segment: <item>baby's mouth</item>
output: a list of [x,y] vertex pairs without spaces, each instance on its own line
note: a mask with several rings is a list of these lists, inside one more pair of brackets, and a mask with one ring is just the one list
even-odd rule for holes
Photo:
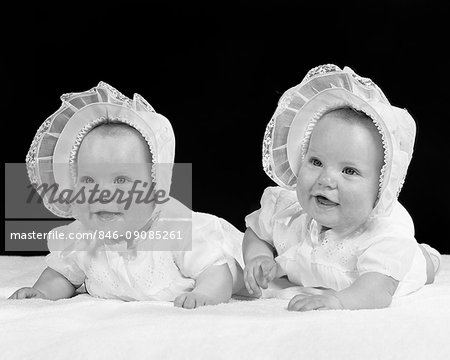
[[329,207],[336,206],[339,204],[335,202],[330,200],[326,197],[322,195],[316,195],[315,197],[316,203],[320,204],[318,205]]
[[116,220],[116,219],[122,215],[122,213],[118,212],[100,211],[96,212],[94,214],[98,220],[105,222],[108,222]]

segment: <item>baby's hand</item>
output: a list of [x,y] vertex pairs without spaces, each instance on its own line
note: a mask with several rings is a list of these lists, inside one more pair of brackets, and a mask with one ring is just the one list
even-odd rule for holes
[[262,295],[260,288],[266,289],[268,287],[268,283],[274,279],[277,275],[278,269],[278,265],[272,257],[266,255],[262,255],[256,257],[246,264],[244,272],[244,280],[247,290],[251,295],[254,294],[259,297]]
[[174,302],[174,306],[179,307],[187,309],[192,309],[207,305],[216,305],[221,301],[216,301],[211,297],[194,291],[192,292],[184,293],[175,298]]
[[10,299],[20,299],[35,298],[39,298],[46,299],[46,296],[40,291],[34,288],[30,287],[25,287],[18,290],[12,294],[9,298]]
[[333,293],[336,293],[332,290],[324,290],[322,294],[317,294],[313,295],[306,293],[294,296],[290,301],[288,305],[288,310],[293,311],[325,310],[336,309],[343,309],[342,303],[340,301]]

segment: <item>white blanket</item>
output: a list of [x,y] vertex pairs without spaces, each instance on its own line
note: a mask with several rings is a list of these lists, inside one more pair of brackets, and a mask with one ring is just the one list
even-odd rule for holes
[[389,308],[379,310],[290,312],[286,310],[288,299],[294,294],[292,289],[279,290],[276,286],[266,292],[264,297],[279,297],[246,301],[233,299],[230,303],[190,310],[175,308],[172,303],[156,302],[129,302],[97,299],[85,294],[67,300],[47,301],[39,299],[19,300],[6,300],[8,296],[19,287],[32,285],[45,266],[43,257],[0,257],[0,359],[250,359],[450,359],[450,255],[445,255],[436,282],[407,297],[396,299]]

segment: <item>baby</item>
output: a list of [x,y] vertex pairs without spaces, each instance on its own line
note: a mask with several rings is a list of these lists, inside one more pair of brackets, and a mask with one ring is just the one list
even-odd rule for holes
[[27,164],[30,180],[37,187],[58,185],[58,198],[67,201],[53,201],[48,191],[41,195],[47,208],[58,216],[76,218],[71,224],[52,230],[59,236],[48,237],[49,254],[46,259],[47,267],[33,286],[17,290],[10,298],[19,299],[36,297],[53,300],[72,297],[83,283],[87,292],[95,297],[128,300],[150,300],[173,301],[176,306],[190,309],[229,301],[231,295],[243,287],[241,243],[243,235],[229,223],[212,215],[193,212],[169,195],[174,157],[175,140],[170,123],[137,94],[130,100],[106,83],[101,82],[98,86],[86,92],[62,95],[62,108],[45,121],[38,131],[27,156]]
[[247,290],[259,297],[272,279],[287,276],[290,282],[304,286],[304,290],[289,301],[288,310],[381,308],[389,306],[394,296],[406,295],[433,281],[439,266],[440,256],[438,252],[425,244],[419,246],[414,237],[414,227],[411,217],[397,199],[411,159],[415,135],[415,123],[407,111],[391,106],[381,90],[369,79],[360,77],[347,67],[342,70],[334,65],[324,65],[311,70],[299,85],[288,90],[283,96],[265,134],[263,149],[263,163],[266,173],[282,187],[268,187],[261,198],[261,208],[246,217],[247,230],[243,242],[243,253],[245,264],[244,279]]

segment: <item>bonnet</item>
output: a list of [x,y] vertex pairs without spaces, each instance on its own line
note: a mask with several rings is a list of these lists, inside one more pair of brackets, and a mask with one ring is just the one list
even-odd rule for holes
[[412,155],[416,130],[415,122],[407,111],[391,105],[379,87],[370,79],[361,77],[348,67],[341,70],[338,66],[331,64],[316,67],[310,70],[300,84],[289,89],[283,94],[273,115],[265,131],[263,143],[263,166],[265,173],[281,187],[292,190],[296,188],[298,172],[309,145],[309,140],[315,125],[323,114],[332,110],[343,107],[350,107],[366,114],[372,119],[381,136],[384,152],[384,164],[381,170],[377,202],[371,216],[389,215],[402,187]]
[[[111,86],[104,82],[100,82],[97,86],[87,91],[76,93],[69,93],[61,96],[62,104],[58,110],[44,121],[36,133],[26,158],[26,165],[29,178],[34,187],[38,189],[44,185],[50,187],[57,184],[58,192],[73,188],[74,181],[71,169],[75,163],[80,144],[89,131],[100,124],[110,121],[125,123],[137,130],[142,135],[149,147],[153,163],[151,175],[157,189],[162,189],[169,196],[172,173],[172,166],[174,161],[175,141],[174,135],[170,122],[163,116],[157,113],[145,99],[136,93],[131,100]],[[56,215],[62,217],[72,217],[72,206],[69,202],[50,201],[49,192],[42,196],[45,207]]]

